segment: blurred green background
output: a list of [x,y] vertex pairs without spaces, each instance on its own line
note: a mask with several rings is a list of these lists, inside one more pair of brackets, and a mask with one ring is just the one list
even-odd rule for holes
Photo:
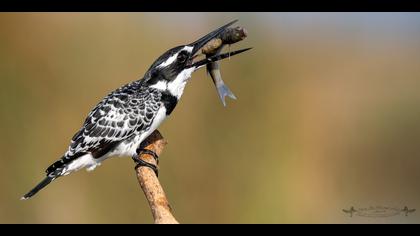
[[[139,79],[158,56],[169,48],[190,42],[235,18],[249,31],[249,38],[231,48],[255,47],[251,51],[222,62],[222,77],[238,98],[237,102],[228,99],[228,106],[224,109],[210,79],[203,70],[195,73],[173,115],[159,129],[169,143],[160,159],[161,179],[178,221],[187,223],[420,223],[420,147],[420,14],[412,13],[0,13],[0,124],[2,132],[0,143],[0,223],[153,223],[150,211],[136,179],[131,158],[117,158],[108,160],[93,172],[80,171],[57,180],[28,202],[19,198],[43,178],[45,168],[64,153],[71,137],[78,130],[91,108],[110,91],[130,81]],[[348,217],[341,209],[352,207],[382,206],[418,208],[417,212],[406,217],[402,215],[386,218]]]

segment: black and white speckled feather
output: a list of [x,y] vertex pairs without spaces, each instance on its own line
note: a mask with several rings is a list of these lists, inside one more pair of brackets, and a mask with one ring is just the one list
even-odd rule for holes
[[[82,127],[73,137],[67,152],[64,154],[63,158],[56,162],[47,169],[48,174],[52,173],[61,167],[64,175],[79,169],[77,166],[65,165],[84,155],[91,155],[90,163],[79,167],[86,167],[93,169],[105,157],[111,156],[111,154],[120,155],[133,155],[137,145],[143,140],[138,138],[149,131],[156,116],[160,114],[159,110],[165,110],[162,115],[166,116],[166,109],[162,100],[164,92],[157,89],[144,86],[141,81],[135,81],[116,90],[104,98],[89,114]],[[158,121],[162,121],[163,116]],[[89,162],[89,160],[84,160],[84,162]]]

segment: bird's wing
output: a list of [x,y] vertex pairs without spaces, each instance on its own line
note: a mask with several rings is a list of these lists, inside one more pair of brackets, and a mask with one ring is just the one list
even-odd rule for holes
[[102,100],[88,115],[82,127],[73,137],[68,150],[62,158],[48,168],[45,172],[49,173],[69,162],[87,153],[91,153],[95,157],[100,157],[106,153],[122,141],[128,139],[134,134],[148,130],[160,105],[160,98],[161,94],[156,90],[143,88],[136,84],[132,83],[114,91]]

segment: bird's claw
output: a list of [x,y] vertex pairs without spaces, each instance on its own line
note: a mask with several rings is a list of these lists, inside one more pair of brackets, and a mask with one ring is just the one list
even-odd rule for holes
[[135,168],[136,169],[141,166],[145,166],[151,168],[155,173],[158,178],[158,172],[159,174],[158,168],[157,166],[148,162],[147,162],[140,158],[141,155],[144,154],[148,154],[152,156],[155,160],[158,165],[159,161],[159,158],[157,154],[153,151],[146,149],[141,149],[137,151],[137,155],[134,155],[132,158],[137,164]]
[[159,163],[159,157],[156,153],[156,152],[153,151],[148,149],[138,149],[137,151],[137,155],[139,156],[143,154],[147,154],[152,156],[158,165]]

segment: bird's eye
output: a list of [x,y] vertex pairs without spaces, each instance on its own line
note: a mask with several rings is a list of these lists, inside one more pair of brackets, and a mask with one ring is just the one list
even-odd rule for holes
[[182,51],[182,53],[181,51],[177,57],[177,60],[182,63],[183,63],[187,60],[188,56],[186,52],[184,51]]

